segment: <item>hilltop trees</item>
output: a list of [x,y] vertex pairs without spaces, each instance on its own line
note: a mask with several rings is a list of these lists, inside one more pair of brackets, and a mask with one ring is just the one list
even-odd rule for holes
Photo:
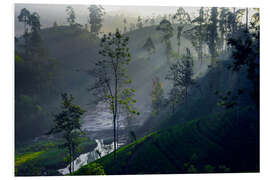
[[112,113],[113,117],[114,146],[114,160],[116,160],[116,144],[117,139],[116,135],[117,127],[117,118],[119,115],[119,111],[120,107],[134,114],[140,114],[131,105],[137,102],[133,97],[135,92],[135,90],[129,87],[132,81],[127,73],[127,66],[131,60],[131,57],[129,52],[129,48],[127,47],[129,39],[128,37],[124,37],[117,29],[115,33],[109,33],[107,36],[106,34],[102,37],[101,42],[99,53],[104,57],[96,62],[96,68],[92,71],[95,77],[95,81],[94,85],[91,89],[98,98],[108,104]]
[[89,13],[89,19],[88,21],[90,25],[90,31],[93,33],[98,33],[100,30],[102,26],[103,17],[105,14],[104,8],[100,5],[99,6],[97,5],[90,5],[89,9],[88,7]]
[[191,22],[191,20],[189,14],[184,10],[185,9],[181,7],[179,8],[178,8],[176,13],[173,17],[173,19],[177,20],[179,23],[179,25],[177,27],[177,40],[178,52],[178,56],[180,52],[180,50],[181,41],[180,40],[182,32],[183,29],[186,24],[190,24]]
[[72,95],[68,95],[67,93],[64,93],[60,96],[62,96],[62,112],[59,113],[54,116],[54,127],[47,133],[48,135],[61,133],[65,141],[66,142],[60,146],[68,150],[68,159],[70,175],[74,170],[74,162],[78,145],[78,138],[81,132],[81,128],[80,119],[83,114],[85,111],[81,109],[78,105],[73,104],[72,102],[74,98]]
[[[40,18],[39,14],[35,12],[31,14],[30,11],[25,8],[23,8],[20,13],[18,17],[18,21],[24,23],[24,36],[23,34],[24,39],[25,43],[24,41],[25,54],[29,59],[31,54],[31,56],[34,56],[35,54],[39,55],[42,54],[42,50],[40,46],[41,42],[40,30],[41,26],[40,22]],[[30,33],[29,31],[30,28]]]
[[68,17],[67,18],[67,22],[68,22],[70,26],[74,26],[76,24],[75,19],[76,21],[76,18],[74,10],[71,6],[67,6],[66,11]]
[[231,37],[228,41],[228,45],[232,47],[232,52],[233,64],[228,67],[237,72],[241,69],[242,69],[246,68],[247,72],[247,78],[252,82],[253,88],[251,95],[257,106],[258,108],[259,104],[259,75],[260,77],[259,68],[259,64],[260,58],[259,54],[260,40],[260,34],[259,13],[258,11],[259,10],[255,9],[257,12],[252,16],[250,24],[251,25],[250,30],[245,29],[232,38]]
[[217,18],[218,16],[217,7],[215,7],[211,8],[210,24],[207,27],[207,42],[209,49],[211,57],[211,66],[214,66],[216,62],[217,54],[217,36],[218,38],[217,25],[218,21]]
[[220,14],[219,15],[218,26],[220,33],[220,39],[219,44],[218,46],[221,51],[224,51],[225,39],[227,35],[227,16],[229,12],[229,10],[230,9],[222,7],[224,8],[221,8]]

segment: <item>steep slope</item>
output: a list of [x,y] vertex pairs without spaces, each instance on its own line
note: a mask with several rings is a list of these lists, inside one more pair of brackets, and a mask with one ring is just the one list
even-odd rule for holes
[[232,110],[202,118],[197,120],[193,120],[164,130],[153,133],[119,149],[118,152],[117,162],[113,162],[113,154],[110,154],[78,170],[74,175],[85,175],[87,168],[93,163],[98,163],[103,166],[106,174],[149,174],[172,173],[198,173],[221,172],[259,172],[259,161],[258,120],[256,114],[252,108],[246,107],[237,112],[241,120],[237,120],[236,114],[236,110]]

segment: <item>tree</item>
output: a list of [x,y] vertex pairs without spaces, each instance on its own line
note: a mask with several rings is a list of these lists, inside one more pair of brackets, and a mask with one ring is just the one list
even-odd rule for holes
[[151,99],[151,104],[152,114],[155,115],[159,113],[163,107],[164,103],[164,91],[162,85],[162,84],[159,79],[158,77],[157,77],[152,80],[152,84]]
[[129,131],[129,138],[131,139],[131,143],[132,142],[137,140],[136,135],[134,131]]
[[259,17],[259,13],[257,9],[254,9],[257,11],[252,17],[250,22],[251,26],[248,30],[248,32],[245,28],[241,31],[240,31],[233,37],[228,40],[228,45],[232,47],[232,52],[233,64],[230,65],[229,68],[236,72],[243,68],[247,70],[247,78],[252,82],[253,88],[251,95],[257,106],[258,108],[259,104],[259,81],[260,77],[259,64],[260,58],[259,54],[260,40],[260,30]]
[[167,59],[169,62],[169,57],[171,53],[172,48],[171,46],[171,42],[170,40],[173,36],[173,28],[171,24],[168,20],[164,19],[163,19],[157,27],[156,29],[159,31],[161,31],[163,34],[163,36],[161,41],[164,42],[164,43],[166,47],[166,53]]
[[54,20],[53,26],[55,29],[58,25],[56,21],[55,22]]
[[152,17],[151,16],[150,23],[152,26],[155,25],[155,19],[156,18]]
[[17,17],[19,22],[25,23],[24,24],[24,33],[27,33],[28,31],[28,27],[30,24],[30,17],[31,13],[25,8],[23,8],[20,12],[19,16]]
[[137,24],[136,25],[138,29],[141,29],[143,27],[142,18],[139,16],[138,15]]
[[192,58],[190,54],[188,52],[186,55],[182,56],[182,58],[178,60],[170,66],[170,68],[169,72],[166,77],[166,79],[174,81],[173,82],[173,87],[176,88],[177,88],[177,93],[178,91],[180,96],[182,93],[181,91],[183,91],[183,96],[184,96],[186,105],[187,105],[188,89],[190,86],[194,84],[194,80],[192,78],[193,74],[192,67],[193,67]]
[[143,49],[145,49],[148,53],[149,55],[149,59],[150,57],[154,52],[155,54],[155,46],[151,38],[152,37],[148,37],[143,47]]
[[71,25],[69,26],[73,26],[77,23],[75,21],[76,19],[76,18],[74,10],[71,6],[67,6],[66,11],[68,17],[67,18],[67,22]]
[[176,113],[175,112],[175,106],[180,103],[182,98],[183,98],[183,91],[181,87],[177,86],[173,86],[169,93],[169,104],[171,104],[172,108],[172,114]]
[[211,66],[214,66],[216,62],[217,54],[217,41],[218,37],[217,28],[217,18],[218,16],[217,7],[212,7],[211,10],[210,23],[207,27],[207,32],[208,30],[207,37],[207,42],[209,49],[211,57]]
[[31,27],[31,31],[30,42],[31,40],[30,48],[31,52],[35,52],[39,54],[43,53],[42,52],[42,50],[40,46],[41,45],[41,41],[40,30],[41,30],[40,17],[38,13],[34,12],[35,13],[32,13],[30,17]]
[[68,152],[68,159],[70,175],[74,170],[74,162],[78,145],[78,138],[81,132],[82,132],[81,128],[80,119],[83,114],[85,111],[80,108],[81,107],[72,103],[74,97],[71,95],[66,94],[68,93],[64,93],[60,96],[62,96],[62,110],[63,111],[58,114],[54,115],[54,125],[52,129],[47,133],[48,135],[61,133],[65,141],[66,142],[59,147],[66,148],[67,148]]
[[134,23],[130,23],[130,26],[129,31],[132,31],[136,29],[136,25]]
[[[35,55],[35,54],[39,55],[42,54],[42,50],[40,46],[41,42],[40,30],[41,26],[40,22],[40,18],[39,14],[35,12],[31,14],[30,11],[25,8],[23,9],[22,9],[18,17],[18,21],[24,23],[24,28],[25,28],[23,37],[25,42],[24,41],[25,54],[27,57],[28,58]],[[30,33],[29,31],[30,29]]]
[[114,160],[116,160],[116,143],[117,117],[119,117],[119,111],[120,107],[125,109],[130,112],[134,114],[139,114],[131,105],[137,102],[133,97],[134,97],[135,90],[129,87],[133,80],[130,79],[126,68],[131,60],[131,56],[129,52],[128,44],[129,38],[122,35],[117,28],[116,33],[103,34],[105,35],[101,39],[101,43],[99,53],[104,57],[97,61],[95,69],[93,70],[93,74],[95,77],[95,81],[94,86],[90,89],[93,90],[96,97],[108,104],[112,113],[113,118],[114,150]]
[[181,7],[179,8],[178,8],[176,13],[173,17],[173,19],[177,20],[179,23],[178,27],[177,28],[177,40],[178,52],[178,56],[180,52],[180,50],[181,41],[180,40],[182,32],[183,29],[186,24],[191,24],[191,20],[189,14],[184,10],[185,9]]
[[93,33],[98,33],[100,30],[102,26],[103,17],[105,14],[104,8],[100,5],[99,6],[97,5],[90,5],[89,9],[88,7],[89,13],[89,19],[88,21],[90,25],[90,31]]
[[127,31],[127,21],[125,17],[123,21],[124,25],[124,31],[122,32],[126,33]]
[[221,12],[220,13],[218,23],[219,21],[218,25],[219,23],[220,39],[219,48],[222,52],[223,51],[225,43],[225,38],[227,35],[227,16],[229,12],[229,9],[227,8],[223,8],[225,7],[221,8]]

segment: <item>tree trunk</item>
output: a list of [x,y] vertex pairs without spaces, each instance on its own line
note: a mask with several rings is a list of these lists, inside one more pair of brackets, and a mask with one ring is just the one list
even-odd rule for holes
[[187,100],[188,92],[188,88],[186,86],[185,91],[185,98],[186,110],[187,108]]
[[117,95],[118,93],[118,83],[117,68],[114,73],[115,73],[115,93],[114,108],[114,114],[113,118],[114,130],[114,159],[116,162],[116,124],[118,108],[117,109],[118,105],[117,103],[118,99]]
[[72,168],[71,170],[72,166],[72,160],[71,155],[72,157],[71,148],[69,144],[69,166],[70,164],[69,169],[70,174],[72,174]]
[[246,29],[248,32],[248,8],[246,8]]

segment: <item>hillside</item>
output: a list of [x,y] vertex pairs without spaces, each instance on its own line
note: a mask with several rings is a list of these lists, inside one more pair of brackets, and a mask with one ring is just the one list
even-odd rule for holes
[[[67,26],[59,26],[55,27],[42,29],[41,34],[45,51],[46,58],[49,62],[33,65],[36,66],[47,67],[44,71],[44,80],[51,79],[48,83],[47,81],[40,90],[35,89],[29,79],[25,70],[20,67],[27,63],[16,62],[16,87],[17,99],[20,103],[22,108],[16,108],[22,110],[17,116],[16,121],[16,137],[22,140],[32,138],[43,134],[51,126],[51,119],[49,114],[56,112],[60,99],[60,94],[64,92],[72,93],[75,98],[75,102],[88,111],[93,111],[95,98],[87,89],[93,84],[93,79],[89,72],[94,66],[96,60],[101,58],[98,53],[100,38],[83,29],[73,28]],[[159,77],[164,87],[166,93],[170,87],[170,82],[164,79],[169,69],[169,67],[164,50],[164,45],[161,41],[162,36],[162,32],[156,30],[156,26],[151,26],[129,32],[125,35],[130,38],[129,45],[132,61],[128,68],[128,71],[133,81],[132,86],[136,91],[137,107],[139,111],[146,115],[139,119],[141,125],[147,117],[150,110],[150,95],[152,88],[152,78]],[[149,57],[143,46],[148,37],[151,37],[155,46],[155,53]],[[184,53],[186,47],[190,48],[193,54],[194,50],[189,41],[182,37],[183,46],[179,52]],[[31,123],[37,124],[37,131],[31,130],[26,134],[20,130],[29,128]],[[36,107],[40,107],[47,111],[40,115],[36,115]],[[27,120],[23,116],[26,111],[32,113],[34,117]],[[21,42],[16,42],[16,49],[17,55],[20,55],[21,47]],[[173,46],[176,46],[176,33],[171,40]],[[29,107],[29,111],[24,109],[26,102]],[[34,119],[39,118],[38,125]]]
[[102,165],[106,174],[144,174],[177,173],[198,173],[221,172],[259,172],[258,155],[259,150],[258,131],[258,123],[256,113],[251,107],[246,107],[237,112],[240,121],[237,121],[236,110],[232,110],[195,120],[191,120],[173,127],[167,129],[152,133],[132,143],[122,147],[117,151],[118,157],[116,164],[113,160],[113,154],[108,155],[83,167],[74,173],[76,175],[86,175],[91,164],[98,163]]

